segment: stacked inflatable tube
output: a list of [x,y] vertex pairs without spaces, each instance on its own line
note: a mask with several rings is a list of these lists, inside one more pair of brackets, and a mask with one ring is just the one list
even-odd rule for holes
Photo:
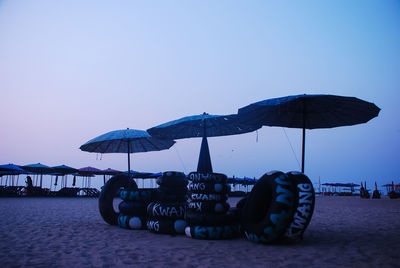
[[154,189],[138,189],[132,188],[125,188],[120,191],[120,196],[123,201],[119,205],[120,213],[118,217],[118,225],[123,228],[136,230],[139,229],[146,229],[146,210],[149,203],[153,200],[154,196]]
[[188,187],[190,195],[190,201],[187,206],[185,218],[189,226],[186,227],[185,232],[188,237],[199,239],[228,239],[238,236],[239,232],[239,215],[237,210],[229,210],[229,204],[226,202],[230,188],[226,183],[227,179],[226,175],[217,173],[209,173],[205,174],[196,172],[189,173],[189,179],[191,182]]
[[[115,210],[113,205],[113,201],[115,197],[119,197],[121,188],[129,186],[129,177],[126,175],[117,175],[110,178],[102,188],[99,199],[99,210],[101,215],[105,222],[111,225],[118,225],[118,217],[119,213]],[[137,189],[137,186],[135,182],[132,182],[132,189]]]
[[170,172],[165,172],[157,179],[157,183],[159,186],[155,193],[155,201],[151,202],[147,207],[147,229],[152,232],[160,234],[184,234],[186,223],[184,219],[187,196],[187,180],[185,174],[180,172],[168,171]]

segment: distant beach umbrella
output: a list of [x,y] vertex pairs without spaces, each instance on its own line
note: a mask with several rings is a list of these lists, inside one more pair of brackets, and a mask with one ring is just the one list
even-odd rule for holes
[[305,140],[305,129],[334,128],[332,127],[348,126],[367,122],[373,118],[378,116],[380,109],[374,104],[354,97],[350,97],[331,95],[305,95],[296,95],[278,98],[269,99],[254,103],[239,109],[238,114],[244,120],[250,123],[268,126],[278,126],[292,128],[299,128],[303,129],[302,153],[302,172],[304,172]]
[[236,115],[212,115],[205,113],[204,114],[185,117],[156,126],[147,130],[152,136],[161,138],[176,139],[199,137],[201,137],[202,141],[197,170],[199,172],[212,172],[212,168],[210,154],[208,144],[207,137],[226,136],[251,132],[261,127],[261,125],[254,124],[249,125],[244,122]]
[[130,153],[146,152],[153,151],[158,151],[168,149],[176,142],[169,139],[163,139],[155,138],[145,131],[132,129],[126,128],[128,129],[112,131],[105,134],[99,136],[89,141],[79,148],[83,151],[102,153],[127,153],[128,157],[128,172],[130,169]]
[[23,169],[28,171],[34,174],[37,174],[41,175],[40,180],[40,187],[42,187],[43,176],[44,174],[48,174],[55,173],[55,170],[49,166],[38,163],[36,164],[34,164],[21,166]]
[[58,173],[60,173],[64,175],[68,174],[72,174],[78,172],[78,169],[73,168],[65,165],[61,165],[59,166],[51,167]]
[[20,167],[23,168],[25,170],[35,174],[50,174],[55,172],[56,171],[52,168],[48,166],[38,163],[37,164],[25,165]]
[[108,168],[106,169],[105,169],[101,171],[103,173],[101,174],[108,175],[115,175],[123,172],[121,171],[109,168]]
[[102,170],[99,169],[94,167],[88,166],[89,167],[85,167],[78,169],[78,173],[83,176],[90,176],[102,174]]
[[106,175],[110,175],[108,176],[115,175],[123,172],[121,171],[109,168],[106,169],[101,171],[103,175],[103,181],[105,185],[106,181]]
[[8,164],[4,165],[0,165],[0,174],[12,174],[16,175],[17,174],[21,174],[26,173],[26,170],[22,169],[20,166],[12,164]]

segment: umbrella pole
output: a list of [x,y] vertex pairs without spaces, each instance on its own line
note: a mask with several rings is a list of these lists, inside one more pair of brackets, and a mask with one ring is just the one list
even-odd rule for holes
[[133,187],[132,186],[132,180],[134,179],[131,179],[130,170],[130,142],[128,139],[127,143],[128,141],[128,157],[127,155],[128,159],[128,172],[129,184],[129,188]]
[[305,128],[303,128],[302,146],[302,173],[304,173],[304,168],[305,152],[305,137],[306,131],[305,133]]
[[305,131],[306,125],[306,104],[304,98],[303,100],[303,120],[302,143],[302,168],[301,172],[304,173],[304,169],[305,153],[305,141],[306,129]]
[[209,149],[207,138],[206,127],[206,120],[204,120],[203,130],[203,134],[201,146],[198,163],[197,170],[197,172],[206,173],[211,173],[213,172],[212,167]]
[[209,149],[207,138],[208,137],[203,137],[202,140],[200,152],[197,169],[197,172],[206,173],[211,173],[213,172],[212,167]]
[[130,179],[130,143],[128,139],[128,175]]

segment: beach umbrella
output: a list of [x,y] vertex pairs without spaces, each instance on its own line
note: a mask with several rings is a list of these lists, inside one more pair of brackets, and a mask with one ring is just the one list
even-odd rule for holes
[[102,174],[102,170],[99,169],[94,167],[88,166],[86,167],[85,167],[78,169],[78,173],[83,176],[92,176],[98,174]]
[[[79,148],[83,151],[102,153],[127,153],[128,159],[128,171],[130,170],[130,153],[146,152],[153,151],[158,151],[168,149],[176,142],[169,139],[163,139],[155,138],[145,131],[132,129],[126,128],[128,129],[112,131],[105,134],[99,136],[89,141]],[[130,173],[128,172],[128,176]]]
[[[67,186],[67,182],[68,174],[72,174],[78,172],[78,169],[73,168],[65,165],[62,165],[58,166],[52,167],[56,172],[57,173],[53,175],[56,175],[56,181],[58,180],[58,176],[62,176],[62,178],[61,185],[65,184],[65,188]],[[74,182],[73,185],[74,187]],[[51,187],[51,184],[50,185]]]
[[42,182],[44,173],[45,174],[50,174],[55,172],[55,170],[49,166],[38,163],[36,164],[34,164],[21,166],[21,168],[34,174],[38,174],[41,175],[40,183],[40,187],[42,187]]
[[380,110],[375,104],[354,97],[350,97],[331,95],[304,95],[296,95],[278,98],[269,99],[254,103],[239,109],[238,114],[241,118],[249,123],[260,124],[267,126],[278,126],[292,128],[300,128],[303,130],[302,148],[302,172],[304,172],[305,146],[305,130],[310,129],[329,128],[353,125],[367,122],[378,115]]
[[205,113],[204,114],[185,117],[156,126],[147,130],[152,136],[161,138],[174,139],[201,137],[202,141],[199,157],[197,171],[206,173],[208,172],[212,172],[212,168],[210,154],[208,144],[207,137],[223,136],[239,134],[251,132],[261,127],[261,125],[253,124],[249,125],[244,122],[236,115],[212,115]]
[[103,181],[105,185],[106,181],[106,175],[111,176],[111,175],[115,175],[123,172],[121,171],[109,168],[106,169],[101,171],[103,175]]
[[[78,173],[74,173],[73,183],[72,186],[75,186],[76,182],[76,176],[82,177],[82,187],[85,187],[89,185],[89,182],[92,177],[95,177],[95,175],[100,175],[102,171],[99,169],[89,166],[87,167],[85,167],[78,169]],[[86,186],[83,185],[86,184]]]
[[115,175],[123,172],[121,171],[109,168],[106,169],[101,171],[103,173],[101,174],[108,175]]
[[17,165],[11,164],[7,164],[5,165],[0,165],[0,175],[13,175],[26,174],[30,173],[21,168]]
[[38,163],[37,164],[25,165],[20,167],[23,168],[25,170],[35,174],[47,174],[54,173],[55,171],[54,169],[48,166]]
[[59,166],[51,167],[58,173],[60,173],[65,175],[68,174],[72,174],[78,172],[78,169],[73,168],[65,165],[61,165]]

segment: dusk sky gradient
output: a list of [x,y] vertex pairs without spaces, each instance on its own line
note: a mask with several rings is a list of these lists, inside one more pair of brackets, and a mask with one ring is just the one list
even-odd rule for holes
[[[374,103],[382,109],[378,117],[365,124],[353,126],[307,131],[305,173],[315,182],[320,177],[322,182],[367,182],[370,189],[375,180],[380,185],[393,182],[400,183],[400,2],[394,0],[356,1],[92,1],[4,1],[0,2],[0,123],[0,164],[12,163],[22,165],[37,163],[53,166],[64,164],[77,168],[89,166],[127,170],[126,154],[105,154],[101,156],[79,150],[80,146],[89,140],[109,131],[128,128],[144,130],[168,121],[205,112],[212,114],[230,114],[251,103],[265,99],[298,94],[330,94],[356,97]],[[270,170],[292,171],[300,169],[301,153],[301,130],[276,127],[264,127],[257,132],[208,139],[214,171],[237,176],[259,177]],[[176,144],[167,151],[131,154],[131,165],[134,170],[154,172],[174,170],[188,172],[196,170],[201,138],[177,140]]]

